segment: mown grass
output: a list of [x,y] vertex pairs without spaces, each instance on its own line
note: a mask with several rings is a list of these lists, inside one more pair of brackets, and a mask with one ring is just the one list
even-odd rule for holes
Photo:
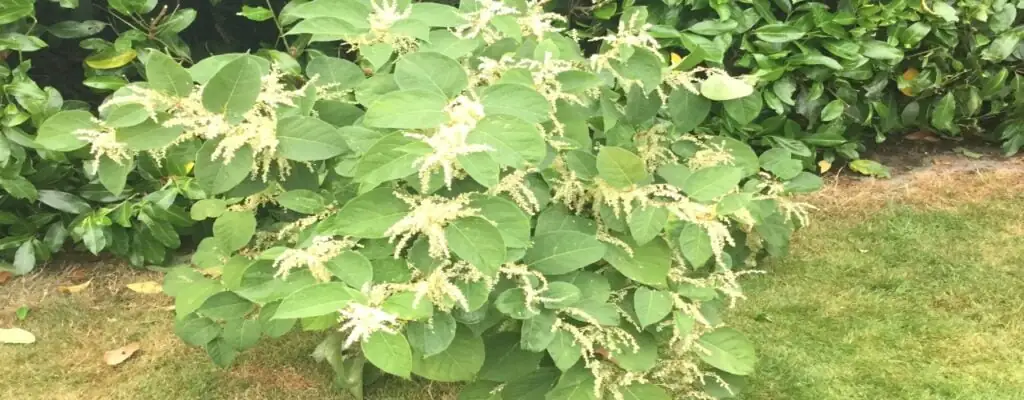
[[[749,334],[760,350],[760,365],[742,396],[744,400],[863,399],[1024,399],[1024,190],[1006,189],[1024,181],[1020,174],[1011,174],[1006,182],[971,179],[922,191],[901,190],[897,197],[873,193],[837,193],[814,201],[824,206],[812,226],[799,233],[790,255],[764,266],[770,273],[747,281],[748,300],[731,313],[730,323]],[[130,272],[125,266],[91,265],[86,272],[92,284],[82,292],[69,295],[57,293],[57,286],[69,284],[72,274],[51,271],[0,285],[0,327],[18,326],[35,333],[40,341],[26,346],[0,345],[0,399],[313,399],[346,398],[329,388],[329,370],[309,357],[318,335],[298,334],[270,341],[241,356],[234,367],[224,371],[212,365],[201,350],[186,347],[173,334],[169,299],[161,295],[143,295],[126,290],[125,283],[160,279],[156,273]],[[367,393],[368,399],[453,399],[453,389],[444,385],[390,383]],[[141,352],[118,367],[103,365],[102,353],[134,341],[141,342]],[[25,321],[16,321],[13,311],[23,304],[33,309]],[[836,202],[837,195],[858,202]]]

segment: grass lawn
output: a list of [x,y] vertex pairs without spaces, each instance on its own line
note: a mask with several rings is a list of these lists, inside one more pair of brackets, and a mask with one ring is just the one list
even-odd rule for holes
[[[790,255],[763,267],[771,273],[747,280],[748,300],[731,313],[730,323],[750,335],[761,353],[759,366],[742,398],[748,400],[789,399],[1024,399],[1024,175],[1016,170],[1003,173],[953,173],[849,185],[830,189],[810,200],[821,207],[812,226],[799,233]],[[0,327],[18,326],[35,333],[39,340],[30,346],[0,345],[0,399],[311,399],[344,398],[328,389],[328,369],[309,358],[318,335],[294,335],[264,344],[240,356],[237,365],[227,371],[214,368],[201,350],[186,347],[172,334],[171,300],[161,295],[143,295],[124,288],[127,283],[160,279],[159,274],[133,271],[123,266],[90,265],[82,268],[91,284],[78,294],[60,294],[57,286],[71,284],[74,272],[44,272],[0,285]],[[404,384],[368,391],[368,399],[453,399],[452,387]],[[102,364],[103,352],[137,341],[142,351],[115,368]],[[32,309],[25,321],[16,321],[15,310],[24,304]]]

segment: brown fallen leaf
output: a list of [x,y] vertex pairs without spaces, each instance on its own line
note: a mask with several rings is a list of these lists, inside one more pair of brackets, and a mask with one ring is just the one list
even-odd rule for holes
[[15,344],[30,344],[36,341],[35,335],[25,330],[18,328],[10,328],[8,329],[0,329],[0,343]]
[[920,130],[906,135],[903,137],[907,140],[918,141],[922,141],[935,143],[941,141],[941,139],[933,133],[928,131]]
[[7,271],[0,271],[0,285],[6,284],[6,283],[12,279],[13,275],[11,272]]
[[128,289],[141,294],[157,294],[162,292],[162,286],[160,283],[153,281],[144,281],[126,285]]
[[87,288],[90,284],[92,280],[90,280],[78,285],[60,286],[58,288],[58,292],[66,294],[72,294],[80,292]]
[[115,366],[120,364],[132,357],[140,348],[140,344],[137,342],[132,342],[127,345],[117,349],[105,352],[103,359],[106,364],[111,366]]
[[69,274],[71,281],[77,283],[85,281],[87,277],[85,269],[75,267]]

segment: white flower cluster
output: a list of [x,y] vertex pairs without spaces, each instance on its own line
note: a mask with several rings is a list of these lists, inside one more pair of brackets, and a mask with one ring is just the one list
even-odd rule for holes
[[453,199],[436,196],[413,196],[395,192],[395,196],[399,198],[412,207],[411,211],[403,218],[390,227],[385,234],[390,237],[391,242],[397,241],[394,253],[396,259],[400,258],[400,253],[417,234],[422,234],[428,239],[430,256],[436,259],[449,259],[449,249],[444,229],[447,224],[459,218],[478,215],[481,210],[469,207],[470,199],[468,195],[462,195]]
[[459,164],[457,157],[474,153],[495,151],[491,146],[482,144],[467,144],[468,135],[485,116],[483,106],[469,96],[459,96],[446,106],[448,121],[431,134],[411,133],[404,134],[408,137],[422,141],[431,147],[431,152],[417,159],[413,164],[419,168],[419,177],[422,190],[426,191],[430,184],[431,175],[438,170],[443,172],[445,186],[450,188],[457,174],[462,168]]

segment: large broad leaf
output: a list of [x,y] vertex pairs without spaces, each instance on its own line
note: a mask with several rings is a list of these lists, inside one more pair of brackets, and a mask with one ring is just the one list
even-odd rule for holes
[[679,240],[679,249],[685,259],[695,267],[703,266],[713,255],[713,250],[711,244],[710,238],[705,230],[698,225],[690,223],[686,223],[680,233]]
[[211,341],[220,335],[221,329],[220,325],[208,318],[193,315],[175,322],[174,331],[186,344],[193,346],[204,346]]
[[402,90],[384,94],[369,104],[368,109],[364,117],[364,123],[369,127],[404,129],[428,129],[435,128],[448,121],[448,116],[444,109],[448,102],[445,96],[439,93],[420,90]]
[[356,180],[370,187],[375,187],[384,182],[406,177],[418,171],[415,165],[416,160],[425,154],[429,153],[431,149],[429,145],[406,136],[403,132],[399,131],[387,135],[374,142],[371,147],[367,149],[356,165],[353,172]]
[[361,343],[361,349],[366,358],[375,366],[385,372],[408,379],[412,369],[412,353],[408,342],[403,334],[391,334],[383,332],[376,332],[370,336],[367,340]]
[[723,106],[728,116],[741,125],[749,124],[755,120],[762,110],[763,104],[762,98],[759,92],[754,93],[745,97],[729,100],[723,102]]
[[623,63],[613,61],[612,66],[622,77],[640,83],[646,92],[653,91],[662,81],[662,75],[663,61],[657,54],[652,51],[645,48],[636,48],[632,55]]
[[243,318],[253,307],[253,303],[245,299],[230,291],[222,291],[206,299],[197,311],[200,315],[217,320],[227,320]]
[[257,222],[253,213],[248,211],[230,211],[224,213],[218,217],[214,223],[213,228],[214,237],[217,241],[220,248],[227,251],[234,251],[246,246],[254,235]]
[[669,115],[674,123],[676,131],[684,133],[691,131],[702,123],[710,112],[711,106],[711,102],[706,98],[682,88],[672,91],[668,99],[667,103]]
[[481,98],[486,115],[504,115],[518,118],[529,123],[541,123],[549,119],[550,105],[543,95],[529,87],[517,84],[497,84],[486,88]]
[[254,347],[257,343],[261,334],[260,321],[240,319],[235,319],[227,322],[224,326],[222,335],[227,344],[240,351]]
[[731,328],[719,328],[700,337],[698,343],[705,351],[698,352],[698,356],[711,366],[735,375],[747,375],[753,372],[756,362],[756,357],[752,343],[741,333]]
[[195,175],[200,187],[210,195],[215,195],[229,191],[243,181],[252,172],[253,153],[250,147],[244,146],[236,151],[230,161],[226,162],[222,159],[213,159],[213,155],[219,142],[217,139],[205,142],[196,155]]
[[641,329],[659,322],[667,316],[674,308],[673,299],[671,295],[667,292],[641,287],[634,292],[633,302],[634,310],[637,316]]
[[541,162],[547,153],[547,147],[543,136],[535,124],[528,123],[521,119],[508,116],[488,116],[478,122],[474,130],[468,135],[467,142],[471,144],[487,144],[496,150],[488,153],[494,160],[503,165],[521,169],[527,164],[535,165]]
[[319,230],[322,234],[344,235],[362,238],[386,238],[385,232],[393,225],[407,215],[410,209],[409,205],[395,196],[390,188],[379,188],[363,194],[348,202],[336,213],[321,222]]
[[634,209],[628,218],[627,223],[631,234],[634,240],[637,244],[642,245],[647,243],[652,240],[661,233],[668,219],[669,213],[664,207],[647,206],[638,209]]
[[710,167],[698,170],[692,173],[686,180],[683,185],[683,190],[691,199],[702,202],[710,201],[715,199],[728,193],[736,188],[742,178],[742,170],[735,166],[723,166]]
[[459,219],[447,225],[444,230],[450,250],[458,256],[471,264],[487,276],[495,276],[505,260],[506,254],[505,245],[500,231],[483,218],[475,217],[468,217]]
[[577,270],[600,260],[605,256],[606,246],[591,235],[573,231],[557,231],[534,236],[534,246],[527,251],[523,260],[529,267],[546,275],[556,275],[568,273]]
[[313,58],[306,67],[306,74],[311,77],[316,77],[314,84],[321,87],[326,86],[333,90],[340,91],[354,88],[365,80],[365,75],[362,69],[358,66],[350,61],[334,57],[321,56]]
[[635,154],[623,148],[610,146],[601,148],[597,157],[596,166],[600,177],[613,187],[624,189],[637,186],[644,185],[651,182],[651,177],[647,170],[643,161]]
[[209,111],[223,114],[232,119],[238,119],[252,108],[258,97],[261,87],[262,69],[254,56],[245,55],[239,57],[228,63],[213,76],[203,89],[202,100],[204,107]]
[[76,150],[85,146],[87,142],[79,139],[78,130],[96,130],[100,128],[93,120],[93,116],[89,112],[80,110],[70,110],[60,112],[46,119],[39,128],[36,143],[49,150],[67,152]]
[[138,124],[121,128],[117,128],[115,135],[118,142],[122,143],[131,150],[140,151],[152,150],[165,148],[175,142],[185,129],[179,125],[167,127],[151,120],[146,120]]
[[285,33],[285,35],[309,34],[314,36],[310,40],[314,42],[321,41],[333,41],[354,35],[358,32],[356,28],[353,24],[339,18],[327,17],[318,17],[302,20]]
[[494,223],[501,236],[505,246],[512,248],[528,248],[531,243],[531,236],[530,231],[531,227],[530,218],[513,202],[501,197],[482,196],[473,198],[470,206],[481,210],[480,216]]
[[297,161],[314,161],[327,159],[338,155],[347,150],[344,139],[339,130],[332,125],[317,118],[304,116],[294,116],[282,119],[278,122],[277,131],[278,146],[277,151],[278,155],[287,159]]
[[299,290],[284,298],[272,319],[287,319],[313,317],[333,313],[346,307],[351,301],[360,299],[363,295],[340,282],[330,282],[309,286]]
[[146,60],[145,69],[147,81],[151,88],[177,97],[187,97],[191,92],[193,88],[192,77],[187,70],[167,55],[161,52],[152,51]]
[[401,57],[396,64],[394,79],[398,86],[403,90],[419,89],[438,93],[447,97],[451,98],[462,92],[468,85],[468,78],[461,64],[454,60],[440,53],[426,52],[415,52]]
[[620,389],[624,400],[671,400],[672,398],[664,388],[651,384],[634,384]]
[[501,382],[506,382],[529,374],[536,370],[544,353],[526,351],[520,348],[518,335],[507,332],[488,337],[485,343],[486,353],[485,361],[478,375],[478,379]]
[[671,251],[665,241],[659,238],[641,246],[637,246],[630,240],[624,241],[632,247],[632,256],[620,247],[611,245],[607,246],[607,251],[604,257],[614,268],[627,277],[642,284],[657,287],[666,287],[666,281],[671,263]]
[[554,362],[557,368],[563,371],[567,371],[575,365],[582,356],[582,349],[571,334],[563,330],[559,330],[555,332],[554,337],[547,347],[547,351]]
[[454,339],[456,334],[457,324],[454,318],[448,313],[435,313],[429,324],[424,322],[412,321],[406,327],[406,334],[412,348],[425,357],[429,357],[440,353],[446,350],[450,346]]
[[435,355],[422,359],[414,357],[413,373],[431,380],[443,382],[469,381],[473,379],[484,364],[485,356],[485,348],[483,340],[467,328],[460,326],[450,346],[444,351]]
[[544,400],[598,400],[598,397],[594,395],[596,385],[595,378],[590,370],[581,365],[564,372],[560,377],[556,386],[544,396]]

